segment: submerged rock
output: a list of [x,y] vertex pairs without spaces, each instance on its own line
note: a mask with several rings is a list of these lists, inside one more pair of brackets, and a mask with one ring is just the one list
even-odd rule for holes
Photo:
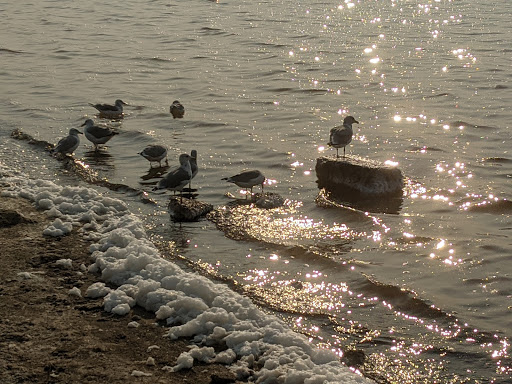
[[316,167],[317,181],[319,188],[323,188],[339,197],[348,196],[354,198],[363,197],[402,195],[404,185],[402,173],[398,168],[390,166],[377,162],[365,159],[350,157],[336,159],[334,158],[321,157],[317,159]]
[[209,212],[213,210],[213,206],[211,204],[192,199],[172,196],[169,202],[168,206],[171,216],[173,220],[178,222],[191,221],[196,221],[207,214]]
[[280,208],[285,206],[286,201],[283,197],[276,193],[256,193],[251,199],[236,199],[223,206],[209,212],[206,218],[216,225],[217,229],[224,232],[227,237],[235,240],[252,241],[271,241],[269,240],[263,240],[267,236],[272,238],[276,233],[269,229],[269,223],[272,222],[272,215],[276,208]]
[[264,193],[256,193],[253,197],[252,202],[256,207],[264,209],[269,209],[278,208],[284,205],[285,199],[277,193],[266,192]]

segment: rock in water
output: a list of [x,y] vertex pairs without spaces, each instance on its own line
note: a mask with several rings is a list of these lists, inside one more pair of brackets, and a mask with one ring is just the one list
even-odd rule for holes
[[203,202],[196,200],[185,198],[181,199],[173,195],[170,200],[168,206],[169,211],[173,220],[178,222],[191,221],[196,221],[207,214],[209,212],[213,210],[213,206],[211,204]]
[[264,193],[256,193],[253,197],[253,202],[256,207],[264,209],[269,209],[278,208],[284,205],[285,199],[277,193],[266,192]]
[[324,188],[328,191],[336,195],[350,195],[353,197],[359,195],[363,198],[374,196],[398,196],[402,195],[404,185],[402,173],[398,168],[390,166],[366,159],[350,157],[336,159],[334,158],[321,157],[317,159],[316,168],[317,180],[319,188]]

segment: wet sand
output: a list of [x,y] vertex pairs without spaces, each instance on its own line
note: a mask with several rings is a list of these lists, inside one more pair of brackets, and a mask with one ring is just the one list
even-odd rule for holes
[[[190,340],[172,341],[165,337],[165,326],[155,321],[154,315],[136,306],[129,315],[121,317],[105,312],[102,307],[103,299],[84,298],[88,286],[99,281],[99,277],[84,270],[90,263],[89,245],[75,229],[69,236],[58,238],[42,236],[42,232],[49,222],[44,213],[37,210],[26,200],[0,197],[0,383],[123,383],[129,382],[152,383],[235,383],[234,376],[224,365],[195,363],[193,368],[173,373],[163,367],[173,367],[179,355],[193,345]],[[59,259],[72,259],[71,266],[56,264]],[[77,287],[82,295],[70,294],[70,289]]]

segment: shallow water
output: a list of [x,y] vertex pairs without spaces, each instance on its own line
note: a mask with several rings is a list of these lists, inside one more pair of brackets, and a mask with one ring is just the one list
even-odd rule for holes
[[[302,4],[289,0],[269,2],[189,1],[186,7],[177,2],[67,4],[54,1],[2,5],[0,88],[0,161],[35,177],[53,177],[64,183],[82,182],[42,151],[7,137],[15,127],[39,139],[54,142],[89,117],[120,131],[99,156],[84,137],[75,156],[108,181],[146,191],[158,205],[142,204],[134,193],[104,192],[123,199],[142,217],[155,241],[180,263],[226,282],[285,319],[298,331],[310,335],[313,342],[332,348],[361,348],[368,357],[364,373],[391,382],[424,383],[507,382],[510,374],[509,337],[512,332],[510,274],[512,209],[508,203],[512,163],[509,147],[512,95],[510,91],[509,3],[472,5],[469,1],[313,2]],[[200,171],[193,183],[201,199],[220,207],[232,201],[226,192],[242,198],[236,187],[219,180],[247,168],[259,168],[270,180],[265,189],[287,198],[285,207],[270,211],[244,207],[226,211],[228,221],[241,229],[235,234],[209,221],[174,225],[165,210],[167,196],[150,192],[158,178],[138,152],[154,142],[169,145],[169,164],[176,164],[179,153],[198,150]],[[329,129],[351,113],[360,123],[347,153],[380,161],[395,160],[408,180],[403,199],[393,213],[366,212],[362,209],[317,207],[315,158],[335,153],[326,146]],[[99,120],[88,103],[112,102],[118,97],[130,104],[122,121]],[[168,106],[177,98],[186,106],[185,119],[172,119]]]

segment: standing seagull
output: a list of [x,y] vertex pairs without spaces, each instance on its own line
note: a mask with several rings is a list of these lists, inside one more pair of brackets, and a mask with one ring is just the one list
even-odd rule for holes
[[[228,182],[233,183],[242,188],[250,188],[251,192],[251,197],[252,195],[253,187],[257,185],[261,185],[262,192],[263,194],[263,185],[265,181],[264,175],[258,170],[248,170],[250,171],[245,171],[233,176],[226,178],[221,179]],[[246,196],[247,199],[247,193]]]
[[123,105],[127,105],[126,103],[119,99],[115,100],[115,105],[105,104],[92,104],[90,103],[88,104],[95,108],[99,111],[99,116],[101,117],[112,118],[119,118],[123,116]]
[[[196,176],[198,172],[197,157],[197,152],[196,150],[192,150],[191,153],[190,158],[191,174],[191,179],[192,179]],[[189,187],[191,190],[191,181],[190,179]]]
[[190,181],[192,174],[190,163],[190,156],[187,154],[182,154],[179,156],[180,166],[172,170],[159,181],[157,185],[153,190],[166,189],[174,191],[176,195],[176,191],[180,191],[180,201],[182,201],[182,190]]
[[343,158],[345,158],[345,148],[352,140],[353,131],[352,126],[353,123],[360,123],[352,116],[348,116],[344,118],[342,126],[335,127],[331,129],[330,134],[330,139],[328,145],[336,148],[337,153],[335,158],[339,158],[338,151],[339,148],[343,147]]
[[170,107],[170,112],[173,116],[173,118],[183,118],[185,113],[185,109],[183,105],[177,100],[175,100]]
[[138,153],[145,158],[150,162],[150,167],[152,167],[151,162],[159,162],[159,166],[162,167],[161,161],[165,158],[166,164],[168,164],[167,155],[167,148],[161,145],[149,145],[142,152]]
[[115,135],[119,133],[109,128],[105,127],[101,127],[94,125],[94,121],[92,119],[88,119],[81,125],[86,127],[84,129],[84,134],[87,139],[93,143],[97,152],[99,144],[104,144],[111,139]]
[[71,154],[78,148],[80,141],[78,134],[82,134],[82,132],[72,127],[69,131],[69,135],[65,137],[60,139],[55,147],[51,152],[54,153],[59,153],[65,155]]

